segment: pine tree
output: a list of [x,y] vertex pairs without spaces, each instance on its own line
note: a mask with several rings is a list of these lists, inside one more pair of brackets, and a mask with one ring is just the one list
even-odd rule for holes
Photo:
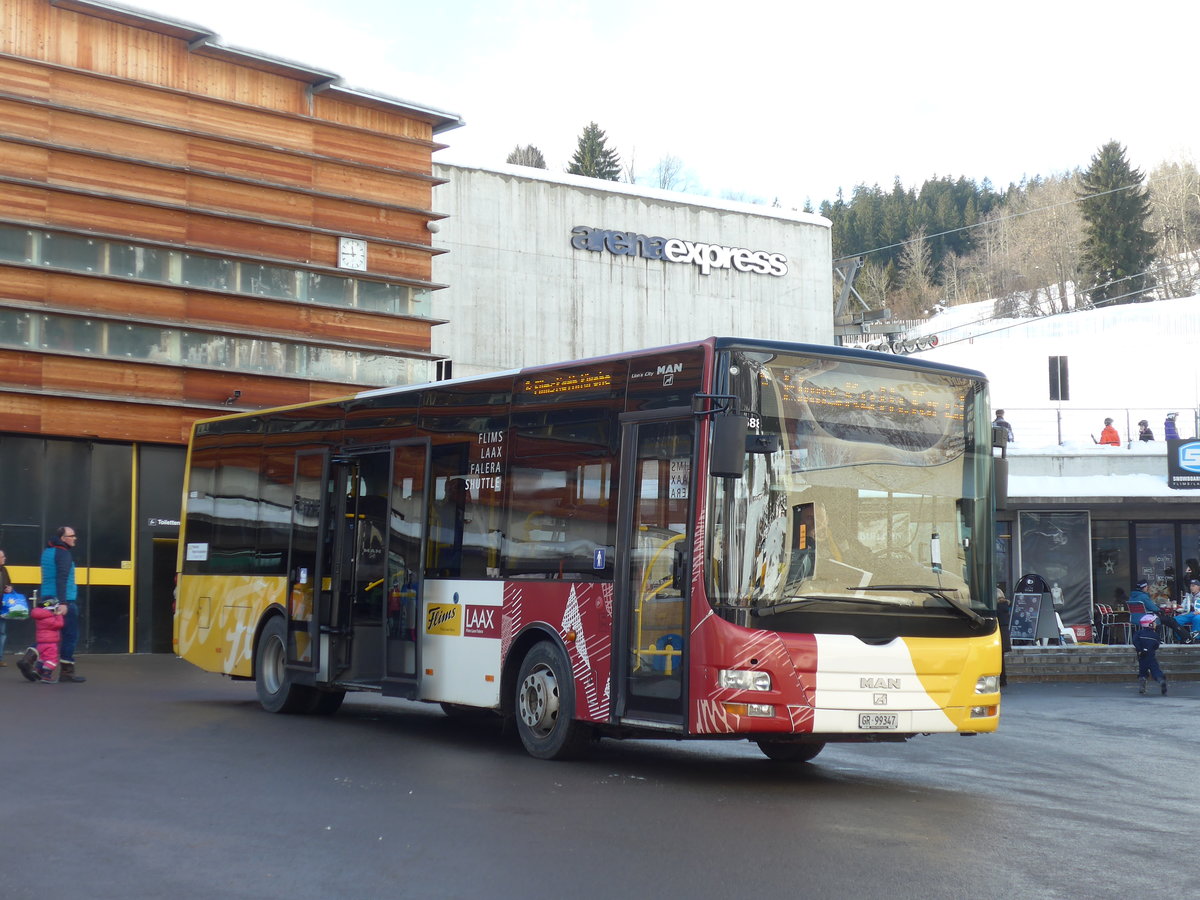
[[544,157],[540,150],[532,145],[518,146],[506,157],[506,163],[511,164],[543,169],[547,168]]
[[570,164],[566,169],[568,173],[606,180],[617,181],[621,169],[619,156],[615,151],[608,147],[606,133],[593,121],[585,127],[579,138],[578,146]]
[[1154,284],[1150,271],[1157,237],[1145,227],[1151,215],[1149,192],[1144,186],[1144,175],[1127,161],[1124,148],[1116,141],[1110,141],[1101,147],[1080,179],[1080,210],[1086,227],[1080,269],[1082,285],[1093,305],[1135,302]]

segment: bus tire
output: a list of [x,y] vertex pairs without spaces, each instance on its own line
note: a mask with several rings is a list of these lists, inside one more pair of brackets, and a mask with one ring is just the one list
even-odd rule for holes
[[574,719],[574,686],[568,661],[557,645],[549,641],[542,641],[532,647],[522,662],[517,680],[514,708],[518,734],[528,753],[537,759],[562,760],[580,756],[591,740],[591,729]]
[[804,743],[789,741],[760,740],[756,742],[762,753],[771,760],[779,762],[808,762],[817,756],[825,747],[825,743]]
[[314,689],[310,712],[315,715],[332,716],[339,710],[346,696],[346,690],[322,690]]
[[313,708],[315,690],[311,687],[293,683],[291,674],[286,665],[286,627],[282,617],[274,616],[268,622],[261,633],[256,652],[255,678],[257,695],[262,708],[273,713],[303,713]]

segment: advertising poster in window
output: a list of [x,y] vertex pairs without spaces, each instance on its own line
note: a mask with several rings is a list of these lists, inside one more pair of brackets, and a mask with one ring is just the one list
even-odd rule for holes
[[1055,607],[1065,625],[1087,624],[1092,621],[1091,562],[1089,547],[1090,521],[1087,511],[1049,512],[1020,511],[1018,515],[1020,575],[1039,574],[1050,587]]

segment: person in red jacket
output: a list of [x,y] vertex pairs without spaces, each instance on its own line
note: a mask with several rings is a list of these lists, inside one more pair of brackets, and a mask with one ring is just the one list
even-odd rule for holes
[[42,683],[59,683],[59,646],[65,622],[66,605],[51,599],[33,610],[31,614],[35,621],[35,636],[39,660],[35,668]]
[[1113,418],[1105,418],[1104,425],[1098,444],[1107,445],[1120,446],[1120,441],[1119,435],[1113,424]]

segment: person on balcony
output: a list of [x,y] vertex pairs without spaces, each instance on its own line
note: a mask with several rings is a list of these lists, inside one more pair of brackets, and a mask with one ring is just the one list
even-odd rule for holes
[[1105,445],[1120,446],[1120,441],[1119,433],[1113,425],[1113,418],[1104,418],[1104,426],[1098,444]]

